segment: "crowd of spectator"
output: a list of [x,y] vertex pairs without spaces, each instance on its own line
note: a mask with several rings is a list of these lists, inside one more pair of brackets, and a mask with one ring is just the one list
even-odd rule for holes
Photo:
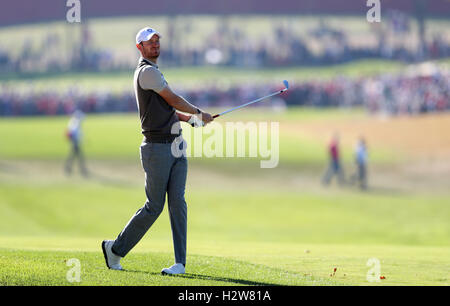
[[423,74],[395,76],[387,74],[374,77],[351,79],[342,77],[327,81],[302,83],[290,90],[285,99],[288,105],[304,105],[316,107],[347,107],[362,106],[370,113],[381,113],[390,115],[415,114],[446,111],[450,110],[450,75],[448,70],[437,71],[432,74]]
[[[397,75],[385,75],[352,79],[345,77],[338,77],[330,80],[320,81],[291,82],[290,90],[280,96],[286,106],[335,107],[364,107],[371,113],[384,113],[393,115],[402,114],[415,114],[429,112],[440,112],[450,110],[450,77],[449,70],[434,70],[431,74]],[[4,84],[0,89],[0,116],[64,115],[72,113],[74,109],[79,109],[86,113],[123,112],[137,112],[137,107],[133,91],[119,94],[100,92],[84,93],[73,90],[62,93],[56,92],[18,93]],[[282,87],[266,84],[250,85],[246,84],[225,89],[214,87],[186,90],[180,93],[193,103],[201,107],[216,107],[223,108],[244,103],[280,89]]]
[[16,92],[5,85],[0,88],[0,116],[13,116],[62,115],[71,114],[75,109],[79,109],[86,113],[132,112],[137,110],[134,93],[129,92],[125,92],[121,94],[116,94],[100,92],[85,93],[75,92],[70,90],[67,92],[55,92],[51,91],[20,93],[22,92]]
[[[353,33],[338,26],[327,23],[325,18],[319,19],[318,23],[299,33],[296,25],[274,21],[270,25],[270,30],[262,37],[253,34],[225,19],[219,22],[202,42],[194,45],[188,43],[191,37],[198,35],[194,27],[184,21],[178,24],[176,19],[170,21],[163,40],[164,46],[160,61],[165,67],[172,66],[178,67],[187,66],[217,65],[236,67],[259,67],[316,66],[342,63],[360,59],[372,58],[391,59],[411,62],[450,57],[450,43],[446,32],[430,32],[417,44],[407,41],[416,35],[412,26],[412,17],[396,11],[390,11],[385,17],[385,22],[373,25],[366,31],[366,35],[355,38]],[[47,72],[54,73],[68,71],[112,71],[132,69],[135,64],[135,57],[137,53],[129,52],[133,45],[120,48],[109,45],[99,44],[88,22],[83,22],[75,34],[73,39],[65,42],[60,33],[49,31],[40,41],[36,41],[31,37],[26,40],[19,54],[14,56],[5,50],[0,42],[0,70],[15,73],[38,73]],[[183,35],[177,34],[183,26]]]

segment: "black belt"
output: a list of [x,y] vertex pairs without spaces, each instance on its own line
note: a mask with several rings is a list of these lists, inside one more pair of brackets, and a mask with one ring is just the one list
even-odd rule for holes
[[173,142],[176,138],[177,136],[173,137],[167,138],[150,138],[144,137],[144,142],[147,143],[160,143],[169,144]]

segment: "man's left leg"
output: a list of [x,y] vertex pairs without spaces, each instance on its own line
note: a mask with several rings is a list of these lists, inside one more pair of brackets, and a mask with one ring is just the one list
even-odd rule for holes
[[187,173],[187,161],[186,157],[181,157],[177,159],[172,168],[168,184],[167,194],[168,192],[168,206],[172,231],[175,259],[175,263],[186,264],[187,217],[187,206],[185,200],[185,189]]

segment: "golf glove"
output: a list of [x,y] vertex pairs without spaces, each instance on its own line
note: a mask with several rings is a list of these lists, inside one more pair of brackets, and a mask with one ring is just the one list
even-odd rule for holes
[[202,127],[204,126],[204,122],[201,120],[196,116],[192,115],[190,119],[188,121],[189,124],[194,127]]

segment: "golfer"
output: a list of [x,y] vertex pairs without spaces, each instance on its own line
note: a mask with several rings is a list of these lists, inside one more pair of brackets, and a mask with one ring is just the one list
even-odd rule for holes
[[[145,173],[145,189],[147,200],[126,225],[115,240],[103,240],[102,247],[108,269],[123,270],[120,261],[141,239],[162,212],[167,194],[175,257],[175,264],[162,270],[162,274],[185,274],[186,256],[187,214],[187,206],[185,200],[185,188],[187,173],[187,160],[185,155],[173,154],[173,147],[182,146],[184,142],[181,137],[180,121],[185,121],[196,127],[203,126],[213,120],[212,116],[189,103],[182,97],[172,91],[158,67],[157,62],[160,52],[160,33],[153,29],[147,27],[138,32],[136,38],[136,45],[141,54],[134,76],[134,86],[144,139],[140,147],[141,162]],[[187,113],[192,115],[186,115],[176,111]]]

